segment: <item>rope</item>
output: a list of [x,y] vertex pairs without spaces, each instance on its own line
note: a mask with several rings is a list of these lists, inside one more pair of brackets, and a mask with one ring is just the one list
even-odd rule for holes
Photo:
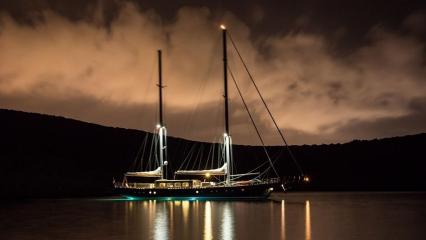
[[278,126],[272,114],[263,97],[258,88],[257,84],[256,84],[254,79],[240,53],[230,34],[228,32],[228,36],[241,61],[248,75],[264,105],[278,132],[286,147],[291,158],[295,164],[301,174],[304,175],[302,168],[296,160],[288,145],[286,140],[281,130]]
[[147,143],[148,133],[146,133],[144,138],[143,142],[142,146],[143,145],[142,151],[140,156],[141,162],[141,168],[140,168],[143,172],[143,164],[145,156],[145,152]]
[[[200,85],[198,85],[198,89],[193,91],[194,92],[196,93],[195,100],[195,104],[192,109],[184,125],[184,131],[187,132],[189,137],[192,138],[194,137],[194,130],[197,122],[196,119],[201,100],[205,94],[204,95],[205,90],[210,82],[211,81],[208,81],[212,71],[212,64],[208,64],[208,68],[200,82]],[[212,47],[209,59],[210,63],[212,63],[218,51],[215,49],[218,49],[220,45],[220,39],[219,37]]]
[[186,170],[189,164],[189,161],[187,161],[191,158],[192,154],[193,151],[196,144],[197,143],[195,143],[191,145],[189,150],[184,159],[184,161],[183,161],[178,169],[179,170],[181,170],[184,164],[186,163],[185,168]]
[[245,109],[248,114],[258,136],[268,160],[270,163],[272,167],[272,168],[277,176],[278,177],[279,175],[274,166],[271,159],[270,158],[268,152],[266,148],[263,140],[252,116],[250,112],[243,96],[232,72],[229,66],[228,65],[228,70],[236,88],[241,99],[244,105]]

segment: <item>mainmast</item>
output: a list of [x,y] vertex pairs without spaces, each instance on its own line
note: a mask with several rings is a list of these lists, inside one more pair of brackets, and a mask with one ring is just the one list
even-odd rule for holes
[[159,93],[159,122],[157,125],[159,141],[159,154],[161,170],[161,178],[163,179],[167,178],[167,168],[166,168],[168,161],[167,163],[166,154],[166,145],[167,131],[163,121],[163,108],[162,93],[162,89],[164,86],[162,84],[162,54],[161,50],[158,50],[158,71],[159,77],[158,81]]
[[228,107],[228,97],[227,70],[227,40],[226,42],[227,35],[227,31],[225,26],[223,25],[221,25],[222,30],[223,46],[223,57],[224,77],[224,98],[225,110],[224,108],[225,114],[225,133],[229,135],[229,126]]
[[158,50],[158,72],[159,80],[158,84],[159,90],[159,122],[160,126],[163,126],[163,117],[162,100],[162,87],[163,89],[162,82],[162,51],[160,50]]
[[224,106],[225,124],[224,143],[224,147],[225,161],[227,166],[226,173],[226,185],[230,185],[230,180],[232,165],[232,142],[229,130],[229,119],[228,96],[228,92],[227,69],[227,31],[225,26],[221,25],[222,32],[223,46],[223,50],[224,84],[224,102],[225,108]]

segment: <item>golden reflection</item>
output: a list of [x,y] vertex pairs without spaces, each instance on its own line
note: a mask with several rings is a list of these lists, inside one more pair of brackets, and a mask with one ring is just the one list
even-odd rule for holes
[[213,239],[212,230],[212,222],[211,209],[211,205],[210,201],[207,201],[205,205],[204,222],[204,240],[209,240]]
[[283,199],[281,202],[281,239],[284,240],[286,238],[285,235],[285,202]]
[[310,202],[307,200],[305,203],[305,236],[306,240],[311,240],[311,223],[310,206]]
[[185,227],[186,226],[188,221],[189,207],[189,203],[190,205],[189,201],[182,201],[182,214]]
[[159,205],[156,211],[154,223],[153,234],[155,240],[164,240],[169,239],[168,224],[168,219],[166,205],[162,202],[160,207]]
[[[197,200],[193,201],[195,202],[191,202],[191,207],[193,211],[191,211],[191,215],[193,216],[197,216],[198,218],[199,214],[199,201]],[[199,221],[198,220],[194,222],[194,228],[199,229],[199,224],[198,226]]]
[[[148,205],[148,210],[149,218],[150,220],[154,219],[155,215],[156,207],[156,201],[154,200],[149,200]],[[151,222],[152,221],[148,222],[151,223]]]
[[222,239],[226,240],[230,240],[234,239],[234,223],[233,214],[230,208],[230,203],[225,203],[225,205],[223,208],[223,215],[221,228],[222,232]]
[[173,202],[170,201],[169,204],[169,212],[170,214],[169,219],[170,223],[169,226],[171,226],[170,229],[170,236],[173,236],[174,234],[173,230],[174,228],[173,229],[174,223],[174,206]]

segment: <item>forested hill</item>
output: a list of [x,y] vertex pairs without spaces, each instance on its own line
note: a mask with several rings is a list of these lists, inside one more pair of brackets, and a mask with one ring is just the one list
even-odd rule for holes
[[[118,179],[132,165],[142,141],[147,133],[142,131],[102,126],[64,118],[39,114],[0,109],[0,190],[2,197],[58,197],[85,196],[109,194],[111,190],[113,177]],[[303,168],[304,172],[312,179],[311,183],[300,188],[306,190],[426,190],[426,133],[414,135],[376,140],[361,141],[357,140],[344,144],[290,146],[292,151]],[[201,156],[208,151],[210,144],[174,138],[168,138],[169,173],[177,168],[191,149],[201,149]],[[243,159],[237,162],[242,171],[250,169],[265,160],[262,147],[244,146],[234,146],[234,159]],[[282,147],[269,147],[272,156],[279,156],[277,167],[281,176],[297,174],[293,164]]]

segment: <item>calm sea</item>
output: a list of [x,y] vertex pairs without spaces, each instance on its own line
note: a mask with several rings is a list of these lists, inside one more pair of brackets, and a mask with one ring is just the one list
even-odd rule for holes
[[199,200],[181,201],[132,201],[122,198],[48,200],[34,200],[16,203],[1,203],[0,212],[0,239],[8,240],[15,239],[100,239],[104,240],[115,239],[258,239],[293,239],[297,240],[336,239],[342,240],[357,239],[371,240],[384,239],[426,239],[426,193],[360,193],[288,193],[271,195],[273,200],[256,202],[250,201],[203,201]]

